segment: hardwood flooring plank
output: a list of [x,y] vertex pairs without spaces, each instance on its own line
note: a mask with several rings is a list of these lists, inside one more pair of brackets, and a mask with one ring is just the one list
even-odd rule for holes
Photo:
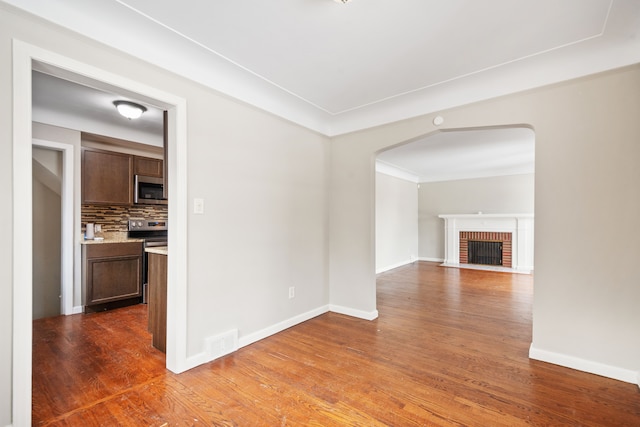
[[378,320],[367,321],[333,313],[325,314],[243,348],[233,354],[178,375],[164,370],[164,354],[152,348],[144,304],[103,313],[55,318],[34,322],[34,354],[33,413],[34,425],[65,426],[170,426],[178,425],[241,426],[640,426],[640,392],[637,386],[529,359],[528,352],[531,339],[533,276],[439,267],[435,263],[419,262],[377,275]]

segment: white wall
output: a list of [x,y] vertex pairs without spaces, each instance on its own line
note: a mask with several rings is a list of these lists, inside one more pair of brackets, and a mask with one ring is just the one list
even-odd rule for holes
[[[238,329],[240,338],[253,337],[291,320],[302,319],[308,313],[327,309],[329,305],[328,278],[328,185],[329,139],[323,136],[226,97],[180,77],[59,28],[0,4],[0,93],[12,94],[12,39],[17,39],[96,67],[174,94],[187,101],[187,166],[188,200],[198,197],[205,200],[205,215],[188,214],[187,257],[188,294],[187,307],[187,357],[199,354],[203,349],[205,339],[233,329]],[[0,186],[7,205],[0,215],[0,230],[5,237],[0,244],[0,285],[4,297],[0,301],[0,334],[5,344],[0,349],[0,425],[11,424],[12,356],[12,251],[14,235],[11,228],[12,198],[27,196],[12,194],[12,96],[0,97]],[[296,286],[295,299],[288,299],[289,286]]]
[[[636,383],[640,369],[640,309],[640,271],[636,267],[640,252],[640,228],[627,225],[636,224],[640,210],[640,169],[637,165],[640,154],[640,64],[560,84],[456,108],[336,137],[332,140],[330,242],[332,302],[358,303],[363,310],[375,309],[375,256],[372,251],[375,222],[371,214],[374,210],[374,159],[377,152],[442,130],[475,129],[486,127],[530,126],[536,133],[535,206],[535,284],[532,353],[534,357]],[[446,119],[440,128],[433,124],[435,114]],[[595,243],[600,247],[616,248],[610,251],[587,250]],[[615,232],[619,225],[623,226],[623,235]]]
[[534,213],[534,174],[506,176],[427,183],[421,183],[419,190],[419,255],[421,259],[433,261],[444,261],[444,220],[437,216],[441,214],[504,213]]
[[376,233],[375,237],[376,245],[376,272],[381,272],[415,261],[418,256],[418,192],[416,183],[378,172],[376,176]]

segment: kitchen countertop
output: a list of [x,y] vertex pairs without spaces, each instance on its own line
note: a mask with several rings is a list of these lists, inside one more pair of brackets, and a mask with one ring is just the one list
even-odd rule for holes
[[145,248],[145,252],[150,253],[152,253],[162,255],[168,255],[168,246],[158,246],[156,247],[149,247]]
[[85,239],[80,242],[82,244],[92,244],[115,243],[144,242],[144,239],[136,238],[129,238],[127,232],[106,232],[98,234],[95,238],[91,240]]

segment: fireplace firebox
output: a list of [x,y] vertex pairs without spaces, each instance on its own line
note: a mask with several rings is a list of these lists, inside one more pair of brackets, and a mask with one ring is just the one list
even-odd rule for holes
[[492,241],[476,241],[470,240],[468,243],[468,264],[474,264],[489,265],[502,266],[503,262],[502,258],[503,250],[503,245],[501,241],[494,242]]

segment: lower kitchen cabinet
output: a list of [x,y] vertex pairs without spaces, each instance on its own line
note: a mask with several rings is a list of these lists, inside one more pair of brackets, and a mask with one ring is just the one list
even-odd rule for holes
[[85,294],[85,311],[103,310],[109,308],[108,304],[130,300],[135,303],[142,295],[143,242],[111,243],[87,244],[83,245],[83,282]]

